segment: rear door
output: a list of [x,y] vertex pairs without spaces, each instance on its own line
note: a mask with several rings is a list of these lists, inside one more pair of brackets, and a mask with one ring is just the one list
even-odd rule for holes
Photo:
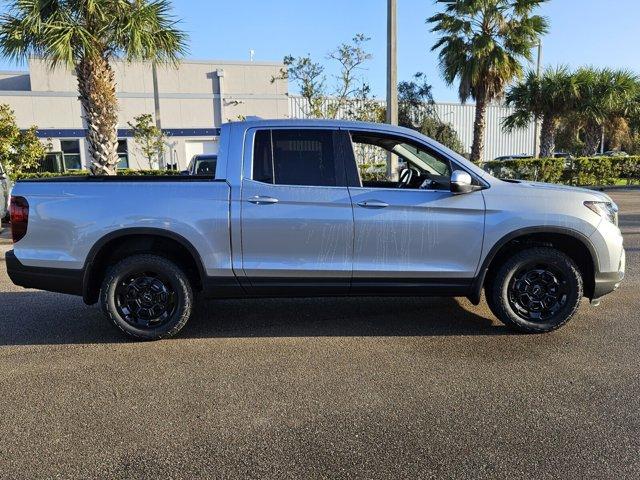
[[256,294],[284,293],[292,294],[317,293],[347,293],[352,270],[354,225],[353,216],[343,161],[344,143],[339,141],[338,130],[272,128],[249,131],[251,149],[245,152],[241,219],[242,241],[242,266],[252,292]]

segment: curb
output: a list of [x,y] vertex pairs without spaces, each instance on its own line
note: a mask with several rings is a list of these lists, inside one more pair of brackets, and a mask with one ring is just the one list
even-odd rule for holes
[[620,191],[629,190],[633,191],[640,190],[640,185],[629,185],[625,186],[602,186],[586,187],[593,190],[602,191]]

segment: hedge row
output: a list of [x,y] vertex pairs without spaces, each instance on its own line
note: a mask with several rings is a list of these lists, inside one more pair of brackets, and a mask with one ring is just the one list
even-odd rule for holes
[[[553,183],[561,183],[570,185],[593,186],[604,186],[622,183],[631,184],[640,183],[640,156],[628,157],[601,157],[579,158],[570,160],[561,158],[519,159],[496,162],[485,162],[482,167],[496,177]],[[77,176],[88,175],[83,170],[61,173],[42,172],[36,173],[22,173],[17,175],[15,180],[67,176]],[[375,180],[386,175],[386,164],[372,164],[361,165],[361,171],[366,180]],[[118,171],[117,175],[139,176],[179,175],[180,171],[172,170],[136,170],[124,169]]]
[[502,178],[518,179],[551,183],[561,183],[570,185],[591,186],[603,186],[624,183],[629,185],[640,182],[640,156],[631,156],[629,157],[596,157],[569,159],[559,158],[519,159],[497,162],[493,161],[484,163],[483,168],[493,175]]
[[[71,171],[59,173],[49,172],[25,173],[17,174],[14,180],[28,179],[47,178],[70,176],[84,176],[88,175],[88,171]],[[118,170],[117,175],[122,176],[152,176],[175,175],[179,175],[181,172],[174,170],[141,170],[121,169],[123,170]]]

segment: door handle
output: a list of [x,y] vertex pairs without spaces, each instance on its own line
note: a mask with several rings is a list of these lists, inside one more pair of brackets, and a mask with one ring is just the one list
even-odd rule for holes
[[385,208],[389,206],[390,205],[386,203],[381,201],[373,200],[368,200],[366,201],[362,201],[357,203],[358,206],[365,208]]
[[275,198],[271,197],[263,196],[255,196],[248,199],[249,202],[258,205],[263,205],[274,204],[278,203],[279,200]]

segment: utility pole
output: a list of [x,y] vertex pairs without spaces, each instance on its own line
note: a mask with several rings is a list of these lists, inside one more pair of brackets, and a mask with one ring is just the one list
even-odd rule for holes
[[[161,132],[162,130],[160,104],[158,84],[157,68],[155,60],[152,64],[153,90],[154,98],[155,114],[155,118],[156,126]],[[165,168],[166,166],[164,160],[164,147],[160,146],[158,152],[158,160],[159,168]]]
[[[534,130],[534,148],[533,157],[538,158],[540,154],[540,119],[537,115],[535,119]],[[542,71],[542,41],[540,38],[537,48],[538,48],[537,55],[537,62],[536,73],[539,80],[541,77]]]
[[[387,0],[387,99],[386,120],[388,124],[394,125],[398,125],[397,64],[397,0]],[[389,154],[387,165],[387,174],[389,179],[397,179],[397,155]]]

